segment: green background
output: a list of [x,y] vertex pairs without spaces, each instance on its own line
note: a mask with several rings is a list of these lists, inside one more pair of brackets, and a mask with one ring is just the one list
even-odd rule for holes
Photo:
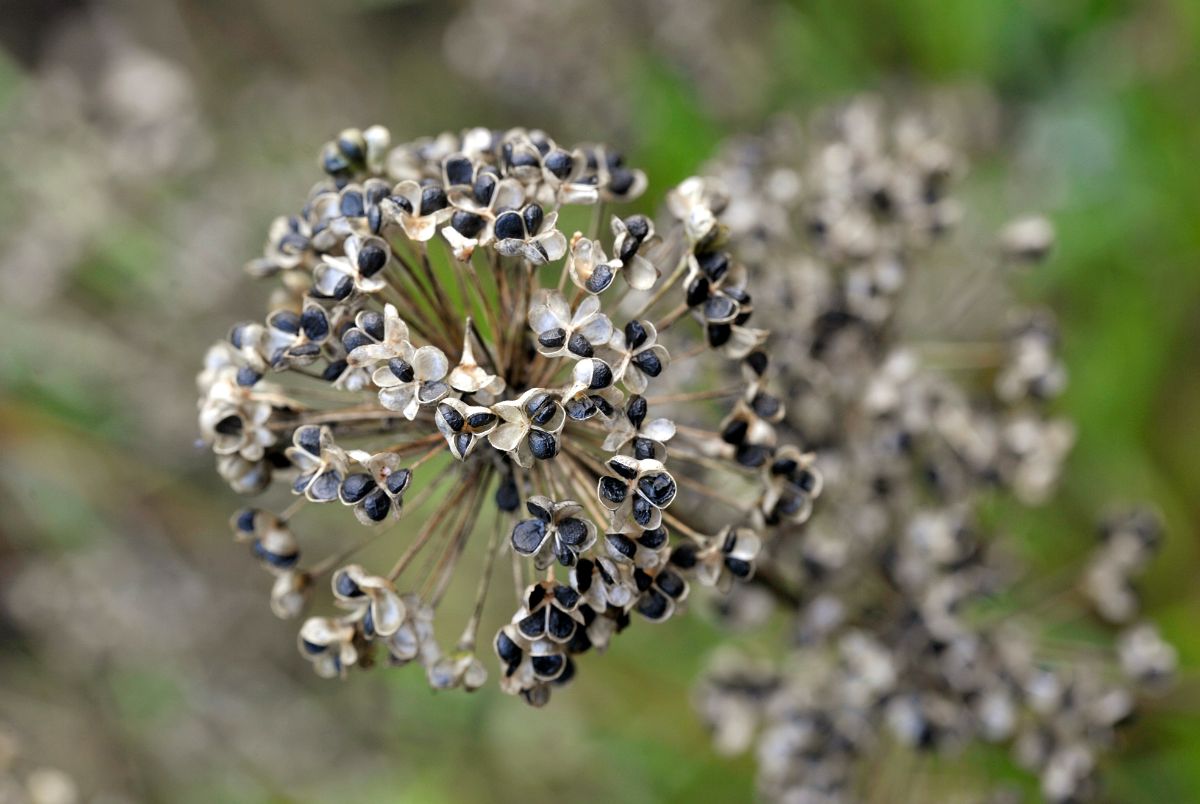
[[[291,628],[269,617],[266,580],[229,538],[224,520],[237,503],[195,445],[193,378],[206,343],[262,307],[267,292],[240,278],[240,263],[257,253],[271,215],[294,208],[314,179],[317,146],[345,125],[388,124],[397,139],[475,124],[540,126],[559,138],[615,140],[652,177],[648,205],[704,161],[727,134],[758,128],[776,111],[806,112],[864,90],[909,91],[945,84],[986,86],[1004,105],[1002,140],[977,156],[963,193],[987,226],[1027,207],[1047,213],[1058,227],[1059,248],[1023,289],[1060,314],[1072,385],[1061,407],[1079,426],[1079,441],[1057,500],[1045,509],[1007,514],[1005,523],[1045,572],[1078,560],[1091,545],[1093,515],[1111,504],[1148,499],[1168,521],[1168,543],[1143,584],[1148,608],[1181,653],[1179,684],[1123,737],[1119,759],[1104,766],[1112,801],[1200,801],[1200,628],[1197,540],[1200,516],[1200,5],[1190,0],[1046,0],[1008,3],[985,0],[828,0],[718,4],[735,27],[725,30],[764,67],[726,87],[745,101],[728,108],[702,93],[688,64],[663,51],[645,30],[605,28],[582,56],[607,73],[619,114],[565,88],[553,96],[502,89],[447,67],[459,3],[132,0],[112,3],[50,2],[6,9],[0,60],[0,237],[4,283],[0,301],[0,719],[23,734],[28,759],[71,771],[85,792],[123,792],[134,801],[738,801],[751,796],[753,762],[715,758],[689,704],[689,686],[721,635],[701,613],[661,628],[633,628],[544,711],[533,711],[489,688],[473,695],[431,694],[417,670],[356,674],[346,686],[317,681],[294,653]],[[200,137],[154,171],[115,166],[107,141],[121,126],[88,83],[97,55],[143,50],[171,59],[190,86]],[[63,63],[80,78],[83,95],[51,91]],[[1001,758],[971,757],[972,773],[1008,775]],[[512,47],[547,48],[533,25]],[[589,27],[587,5],[573,24]]]

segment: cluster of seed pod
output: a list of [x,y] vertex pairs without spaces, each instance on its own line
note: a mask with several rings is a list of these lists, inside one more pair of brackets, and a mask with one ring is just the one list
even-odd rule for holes
[[[750,326],[754,308],[745,270],[724,247],[726,194],[715,181],[691,178],[669,193],[666,214],[658,222],[640,214],[603,216],[608,208],[642,194],[647,177],[603,145],[560,146],[541,131],[474,129],[393,146],[386,128],[344,131],[320,153],[324,174],[299,212],[273,221],[263,255],[246,266],[251,275],[278,281],[265,320],[239,323],[209,351],[199,379],[201,433],[217,457],[218,472],[237,491],[252,495],[281,482],[296,498],[284,511],[247,507],[232,518],[233,531],[275,577],[271,608],[281,617],[300,616],[319,580],[327,579],[338,614],[308,617],[299,630],[299,648],[320,675],[334,677],[374,663],[381,652],[392,665],[419,661],[433,686],[477,688],[488,674],[476,651],[488,590],[501,553],[511,556],[518,608],[494,639],[504,689],[538,705],[574,674],[574,655],[604,645],[636,615],[663,621],[686,599],[691,579],[721,589],[753,575],[765,530],[806,520],[822,485],[807,454],[775,433],[786,409],[768,387],[767,331]],[[301,550],[294,523],[300,512],[336,502],[351,508],[366,534],[340,536],[327,556],[311,562]],[[442,648],[433,633],[437,609],[471,548],[484,555],[469,619],[453,648]],[[398,554],[390,570],[368,571],[366,557],[384,539],[396,542]],[[592,207],[590,231],[567,236],[560,228],[580,206]],[[726,364],[741,365],[731,385]]]
[[[712,170],[730,189],[731,244],[747,260],[759,291],[758,318],[773,326],[776,377],[789,404],[774,430],[809,445],[826,484],[820,507],[806,527],[772,542],[761,559],[772,583],[738,589],[722,608],[731,624],[753,625],[781,606],[792,617],[790,656],[779,664],[723,655],[697,690],[697,705],[721,747],[733,751],[757,745],[761,790],[770,801],[843,802],[890,794],[874,786],[896,759],[896,744],[912,752],[956,752],[972,742],[1009,744],[1017,761],[1037,774],[1047,800],[1082,800],[1095,792],[1097,759],[1135,707],[1137,693],[1170,677],[1176,656],[1150,623],[1136,623],[1137,599],[1131,584],[1159,541],[1158,526],[1144,512],[1113,520],[1080,588],[1019,579],[1011,545],[981,515],[987,500],[1033,506],[1052,494],[1075,431],[1050,408],[1067,383],[1052,315],[1021,306],[1010,280],[1051,252],[1054,232],[1043,218],[1020,218],[988,244],[955,230],[964,212],[949,191],[963,161],[919,114],[892,115],[878,103],[864,99],[808,126],[786,122],[726,150]],[[1103,620],[1131,626],[1103,651],[1047,637],[1057,621],[1086,616],[1089,602]],[[978,793],[978,780],[964,776],[912,792],[917,797]]]

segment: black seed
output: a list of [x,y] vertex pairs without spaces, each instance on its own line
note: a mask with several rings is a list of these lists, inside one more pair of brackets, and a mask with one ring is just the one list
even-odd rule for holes
[[381,208],[377,205],[370,205],[367,210],[367,218],[370,231],[374,234],[378,234],[382,228],[383,220]]
[[329,471],[318,476],[308,490],[308,494],[313,500],[322,502],[336,499],[341,482],[341,475],[335,471]]
[[659,589],[671,598],[677,599],[686,591],[687,587],[686,582],[676,573],[672,571],[664,569],[657,576],[656,583]]
[[649,226],[644,216],[636,215],[624,220],[629,233],[623,242],[618,256],[624,263],[630,261],[637,252],[649,231]]
[[535,166],[539,163],[537,156],[527,151],[522,151],[512,154],[509,158],[509,164],[513,167],[526,167]]
[[519,631],[525,636],[529,638],[536,638],[542,636],[545,632],[545,617],[543,613],[539,612],[530,615],[519,621],[517,626]]
[[668,539],[668,532],[665,528],[660,526],[659,528],[643,531],[642,535],[638,538],[638,543],[648,549],[657,550],[667,543]]
[[415,381],[415,370],[411,364],[401,358],[391,358],[388,362],[389,369],[395,377],[405,383],[409,383]]
[[313,425],[309,425],[299,428],[296,432],[295,436],[296,442],[300,448],[314,456],[320,456],[321,451],[320,442],[320,427]]
[[517,487],[514,479],[510,476],[504,478],[498,485],[495,495],[495,501],[498,509],[505,512],[511,512],[516,511],[519,506],[520,499]]
[[347,217],[362,217],[365,212],[365,206],[363,197],[361,193],[357,191],[346,191],[342,196],[340,203],[340,208],[341,214]]
[[549,612],[547,626],[548,635],[557,641],[566,641],[574,632],[577,624],[575,620],[555,606],[551,606]]
[[804,495],[790,494],[785,494],[776,507],[776,511],[783,516],[791,516],[796,514],[803,508],[807,499]]
[[388,197],[389,201],[397,206],[406,213],[411,215],[413,212],[413,208],[411,202],[406,197],[398,195],[392,195]]
[[466,456],[470,450],[474,442],[475,438],[471,433],[462,433],[455,438],[455,447],[459,455]]
[[474,413],[468,416],[466,420],[468,425],[473,428],[483,428],[495,422],[497,418],[496,414],[487,411]]
[[262,374],[247,366],[239,367],[236,377],[237,385],[244,387],[249,387],[254,385],[262,378]]
[[554,150],[547,154],[543,162],[544,167],[558,179],[565,179],[571,172],[574,166],[574,157],[569,153],[562,150]]
[[580,598],[579,594],[568,586],[560,585],[556,585],[553,590],[553,595],[558,606],[565,610],[570,610],[575,608],[578,603]]
[[236,528],[241,531],[247,533],[252,533],[254,530],[254,519],[258,510],[248,508],[239,512],[236,519]]
[[707,328],[707,339],[710,346],[714,348],[722,346],[729,341],[732,336],[732,327],[728,324],[709,324]]
[[474,170],[471,160],[460,153],[447,157],[444,163],[444,171],[447,184],[452,186],[457,185],[468,185],[472,183],[474,176]]
[[663,472],[641,478],[638,482],[638,487],[641,494],[657,507],[666,507],[673,499],[676,492],[676,483],[669,474]]
[[768,366],[768,357],[764,351],[755,351],[748,355],[745,359],[746,364],[749,365],[756,375],[761,376],[764,374]]
[[795,471],[799,465],[795,459],[789,458],[784,458],[773,461],[771,468],[771,474],[776,475],[789,475]]
[[546,523],[539,519],[528,519],[517,523],[512,532],[511,537],[512,545],[517,552],[526,555],[531,555],[537,551],[545,539],[546,531]]
[[422,188],[420,208],[420,215],[425,216],[441,210],[448,206],[447,196],[441,186],[435,185],[430,185]]
[[364,187],[364,197],[368,205],[376,205],[389,195],[390,189],[385,181],[377,179],[367,181]]
[[370,638],[374,636],[375,632],[375,628],[372,611],[372,609],[369,605],[364,614],[362,622],[362,630],[365,637]]
[[575,575],[575,589],[582,594],[585,594],[591,587],[593,580],[593,572],[596,566],[593,561],[587,558],[578,560]]
[[631,170],[622,167],[618,167],[610,173],[608,189],[615,195],[620,196],[628,192],[634,184],[635,180],[635,175]]
[[719,293],[710,297],[705,304],[703,312],[706,320],[717,322],[727,321],[734,317],[737,311],[736,303],[727,295],[723,293]]
[[557,406],[549,394],[539,394],[534,396],[526,406],[526,411],[533,423],[543,426],[550,422],[555,415]]
[[624,331],[627,347],[632,350],[636,349],[642,345],[646,341],[648,334],[644,326],[641,321],[635,319],[628,322],[624,327]]
[[299,560],[299,552],[287,554],[277,554],[268,551],[260,540],[255,540],[252,546],[252,553],[261,561],[273,567],[283,569],[287,569],[297,564]]
[[559,523],[558,528],[558,536],[561,541],[566,544],[573,547],[578,547],[584,543],[587,537],[587,527],[583,521],[575,518],[569,518]]
[[[339,136],[336,142],[337,149],[351,162],[363,162],[365,159],[362,143],[355,137],[347,136]],[[354,133],[359,133],[355,129]]]
[[705,273],[711,281],[718,282],[727,273],[730,266],[729,254],[725,252],[708,252],[696,255],[698,265]]
[[[567,651],[574,656],[585,652],[591,649],[592,643],[586,632],[586,628],[577,628],[574,634],[566,645]],[[568,659],[567,665],[563,673],[554,683],[559,684],[564,684],[574,675],[574,663]]]
[[343,481],[340,491],[340,497],[343,502],[349,504],[354,504],[360,501],[369,493],[376,488],[376,483],[369,474],[361,473],[355,473],[347,476]]
[[335,583],[335,589],[337,593],[343,597],[351,598],[364,596],[364,593],[347,572],[342,572],[337,575]]
[[389,492],[393,495],[398,495],[404,492],[407,488],[411,480],[412,472],[409,468],[402,468],[390,474],[385,480],[385,484]]
[[751,444],[740,444],[736,450],[735,457],[738,463],[749,468],[753,468],[760,467],[769,457],[769,449],[763,445]]
[[342,173],[348,170],[350,166],[349,162],[346,158],[337,148],[336,144],[332,143],[328,143],[322,156],[322,167],[328,173],[332,175]]
[[544,212],[541,206],[535,203],[530,203],[524,207],[522,215],[526,231],[530,237],[538,233],[542,225],[544,218]]
[[269,326],[279,331],[294,335],[298,333],[301,325],[299,316],[290,311],[284,310],[280,310],[272,315],[268,321]]
[[691,569],[697,564],[697,547],[693,544],[685,543],[678,546],[671,551],[670,563],[683,569]]
[[245,345],[246,328],[250,325],[246,323],[242,323],[234,326],[230,331],[229,340],[234,347],[240,349]]
[[495,647],[498,657],[511,669],[520,663],[523,655],[522,649],[509,637],[502,631],[497,634],[495,643]]
[[782,404],[779,399],[771,395],[763,393],[759,393],[753,400],[751,405],[755,412],[760,416],[768,419],[778,414],[782,408]]
[[689,307],[695,307],[705,302],[709,296],[710,290],[710,283],[705,277],[699,277],[688,284],[686,291],[686,302]]
[[643,497],[639,495],[633,498],[632,509],[632,514],[635,521],[643,527],[648,526],[652,518],[653,506]]
[[511,239],[524,239],[525,235],[524,223],[521,215],[514,211],[507,211],[498,216],[494,225],[495,236],[498,240]]
[[626,416],[636,429],[641,427],[648,412],[648,404],[643,396],[639,395],[634,395],[630,399],[626,406]]
[[585,283],[588,290],[593,293],[600,293],[607,289],[612,283],[615,277],[615,274],[611,266],[607,263],[601,263],[595,266],[592,274]]
[[350,295],[354,288],[354,283],[352,278],[345,274],[336,284],[332,292],[331,297],[336,300],[344,300]]
[[322,373],[322,378],[328,382],[332,382],[339,378],[349,365],[345,360],[338,360],[329,364]]
[[637,471],[636,467],[630,465],[624,461],[614,460],[608,461],[608,467],[616,474],[626,479],[633,479],[637,476]]
[[726,557],[724,563],[731,573],[739,578],[745,579],[752,573],[753,566],[750,562],[732,557]]
[[388,256],[384,248],[375,243],[368,243],[359,252],[357,262],[359,273],[366,278],[374,275],[384,268],[387,262]]
[[568,344],[568,351],[582,358],[589,358],[593,356],[594,350],[589,341],[581,333],[575,333],[571,335]]
[[391,501],[387,494],[382,489],[376,489],[367,495],[363,502],[363,507],[365,512],[370,520],[376,522],[382,521],[387,515],[390,509]]
[[588,398],[597,411],[610,418],[614,415],[615,410],[611,404],[601,396],[596,395],[592,395]]
[[628,536],[618,533],[606,534],[606,539],[610,547],[621,555],[632,560],[637,550],[636,544]]
[[660,375],[662,371],[662,364],[656,353],[650,350],[646,350],[633,358],[632,363],[639,368],[642,372],[651,377],[656,377]]
[[314,655],[322,653],[328,648],[324,646],[313,643],[306,640],[301,640],[302,646],[307,653]]
[[592,374],[590,382],[589,389],[596,390],[609,387],[613,381],[613,375],[609,366],[604,362],[600,360],[594,360],[592,366]]
[[308,307],[300,317],[300,324],[306,336],[312,341],[322,341],[328,336],[330,329],[328,318],[323,310],[318,307]]
[[360,314],[358,321],[358,326],[371,337],[377,341],[382,341],[384,337],[385,329],[384,319],[381,313],[372,311],[368,311]]
[[634,457],[639,460],[651,459],[655,458],[657,443],[649,439],[638,437],[634,437],[633,444]]
[[747,436],[749,424],[744,420],[738,419],[732,421],[724,427],[721,433],[721,437],[724,442],[737,445],[743,443]]
[[651,590],[639,598],[636,608],[639,613],[651,620],[661,620],[667,615],[669,608],[669,599],[656,591]]
[[310,342],[290,347],[285,350],[280,350],[273,358],[273,365],[281,362],[285,356],[294,358],[307,357],[315,357],[320,353],[321,349],[319,344]]
[[638,214],[625,218],[623,222],[629,233],[630,237],[640,244],[649,233],[649,220],[643,215]]
[[487,172],[482,172],[476,178],[474,185],[473,192],[475,199],[479,204],[486,205],[490,203],[497,184],[497,179],[495,175]]
[[591,418],[596,414],[597,410],[590,398],[585,397],[580,399],[571,399],[566,401],[564,405],[568,417],[577,421],[585,421]]
[[558,349],[566,342],[566,331],[562,328],[555,328],[546,331],[541,334],[538,339],[540,344],[549,349]]
[[622,503],[627,495],[628,490],[626,485],[618,479],[610,476],[605,476],[600,478],[598,489],[601,496],[605,499],[615,504]]
[[484,219],[480,216],[476,214],[462,210],[458,210],[452,215],[451,224],[453,228],[465,237],[470,238],[474,238],[481,232],[484,227]]
[[526,508],[529,513],[546,524],[552,522],[552,514],[550,509],[544,507],[530,499],[526,501]]
[[461,431],[465,423],[463,416],[456,410],[452,407],[446,404],[440,404],[437,409],[443,419],[453,432],[457,432]]
[[529,446],[534,457],[539,460],[546,460],[553,459],[558,454],[558,442],[555,436],[544,431],[534,429],[529,432]]
[[565,661],[564,657],[557,655],[532,656],[531,662],[532,668],[537,676],[547,679],[555,678],[563,672]]
[[532,587],[526,601],[526,608],[531,611],[536,611],[545,598],[547,593],[543,585],[539,584]]

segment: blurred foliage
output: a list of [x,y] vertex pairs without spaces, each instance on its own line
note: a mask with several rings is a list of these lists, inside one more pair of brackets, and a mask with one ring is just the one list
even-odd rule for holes
[[[619,76],[629,127],[605,121],[567,95],[550,104],[504,96],[455,76],[444,66],[443,33],[460,4],[377,0],[100,2],[75,1],[7,8],[0,73],[0,128],[8,142],[0,176],[4,340],[0,376],[0,586],[35,564],[122,545],[116,567],[143,563],[149,578],[201,584],[200,603],[172,616],[175,591],[138,601],[138,587],[116,590],[148,611],[149,630],[111,636],[111,652],[86,663],[59,645],[71,632],[44,633],[7,594],[0,620],[0,718],[28,731],[29,753],[74,773],[85,790],[124,791],[135,800],[207,801],[737,801],[752,789],[752,760],[716,760],[688,707],[688,686],[719,635],[698,615],[664,629],[636,628],[542,713],[487,690],[471,696],[430,694],[415,671],[356,678],[342,688],[317,682],[292,654],[291,632],[268,617],[265,583],[228,539],[223,522],[235,502],[210,470],[208,456],[193,449],[192,379],[206,341],[263,302],[239,279],[239,262],[255,253],[270,215],[304,191],[316,145],[345,124],[388,123],[399,137],[477,123],[537,125],[572,136],[615,137],[654,180],[648,207],[732,132],[761,125],[775,111],[804,111],[862,90],[900,91],[938,83],[977,84],[995,92],[1008,110],[1005,141],[978,159],[966,192],[993,225],[1022,208],[1047,212],[1059,228],[1058,254],[1025,288],[1060,313],[1073,383],[1064,408],[1078,423],[1081,438],[1057,502],[1033,514],[1001,510],[1002,527],[1021,535],[1035,563],[1049,570],[1078,560],[1090,545],[1094,513],[1116,502],[1150,499],[1165,512],[1171,539],[1144,587],[1151,611],[1180,650],[1185,669],[1177,690],[1127,734],[1127,744],[1106,772],[1113,801],[1185,801],[1200,798],[1199,587],[1200,478],[1200,189],[1194,156],[1200,152],[1200,5],[1190,0],[853,0],[760,1],[750,4],[765,22],[758,43],[769,67],[755,107],[730,117],[709,110],[686,69],[649,47]],[[137,176],[85,162],[107,159],[105,148],[34,118],[29,102],[61,62],[87,66],[88,51],[62,61],[73,40],[53,35],[82,19],[92,45],[141,48],[173,60],[194,87],[210,153],[190,166]],[[30,277],[19,246],[31,236],[60,256],[61,275]],[[183,648],[127,652],[120,646],[158,638],[153,624],[168,619]],[[88,607],[88,590],[129,581],[92,572],[91,584],[56,591]],[[990,775],[1012,775],[1005,757],[969,757]],[[85,160],[82,178],[56,169],[71,152]],[[88,209],[55,209],[57,190]]]

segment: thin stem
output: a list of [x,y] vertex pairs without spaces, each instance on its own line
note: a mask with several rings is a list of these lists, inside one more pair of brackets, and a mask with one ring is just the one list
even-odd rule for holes
[[684,392],[645,397],[648,405],[711,400],[740,395],[745,390],[743,386],[739,385],[716,389],[692,392]]
[[664,332],[680,318],[688,312],[689,308],[686,302],[682,302],[657,322],[655,327],[658,332]]
[[432,536],[436,528],[451,512],[456,511],[458,505],[472,487],[469,476],[445,503],[426,521],[409,547],[401,556],[387,575],[388,580],[395,581],[415,557]]
[[495,562],[503,544],[502,537],[505,522],[511,518],[496,517],[494,529],[488,545],[481,580],[477,590],[475,603],[471,616],[466,625],[458,644],[459,650],[467,650],[474,651],[476,643],[478,630],[487,596]]
[[474,493],[469,504],[463,508],[462,517],[454,536],[449,540],[448,545],[430,579],[434,584],[432,594],[429,598],[431,605],[436,608],[445,594],[458,562],[477,523],[481,499],[490,479],[490,466],[474,483]]

